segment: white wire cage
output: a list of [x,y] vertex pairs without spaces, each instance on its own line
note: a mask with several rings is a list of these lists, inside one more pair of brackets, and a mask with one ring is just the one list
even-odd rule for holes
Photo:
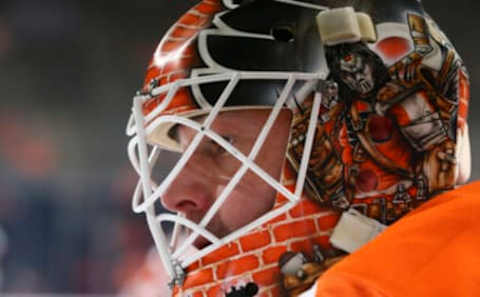
[[[318,83],[325,80],[325,74],[321,73],[238,72],[231,72],[181,79],[169,84],[152,89],[150,93],[136,96],[133,100],[133,113],[127,126],[127,134],[132,137],[128,145],[128,154],[131,162],[140,177],[132,198],[132,209],[137,213],[144,212],[157,249],[167,272],[173,280],[181,280],[181,270],[197,260],[222,246],[294,207],[300,199],[304,187],[310,153],[312,148],[320,110],[322,95],[314,89]],[[185,166],[200,143],[206,137],[215,142],[239,161],[241,165],[200,221],[195,223],[181,215],[156,212],[155,205]],[[281,110],[286,106],[292,106],[291,97],[300,102],[312,92],[315,93],[302,159],[298,171],[296,186],[293,193],[254,162]],[[241,80],[281,80],[285,83],[270,111],[268,118],[248,155],[241,152],[228,141],[210,128],[219,113],[226,108],[230,95]],[[224,237],[219,238],[207,230],[207,226],[248,170],[253,172],[271,187],[288,199],[287,203],[266,213],[258,218]],[[148,143],[147,136],[164,123],[181,124],[195,130],[196,134],[176,164],[162,182],[158,184],[152,181],[151,170],[162,150],[158,145]],[[197,87],[202,84],[214,83],[226,81],[227,84],[213,106],[202,106],[207,113],[204,122],[200,123],[189,118],[176,115],[166,115],[162,114],[174,98],[177,91],[184,87]],[[163,101],[147,115],[143,114],[142,107],[146,100],[159,95],[165,95]],[[199,235],[206,238],[211,244],[193,253],[186,253]],[[167,222],[174,223],[173,232],[169,242],[162,224]],[[191,231],[182,242],[178,244],[178,233],[183,227]],[[299,84],[303,87],[294,90],[294,86]]]

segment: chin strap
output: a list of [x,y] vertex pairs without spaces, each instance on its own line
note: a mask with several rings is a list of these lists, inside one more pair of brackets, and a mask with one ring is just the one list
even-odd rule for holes
[[355,251],[373,239],[384,230],[387,226],[382,224],[377,221],[366,216],[351,207],[348,211],[343,212],[341,217],[335,228],[331,237],[330,236],[330,241],[333,246],[341,250],[351,253]]
[[175,285],[182,286],[185,280],[186,274],[179,262],[175,261],[173,261],[172,265],[174,269],[174,275],[175,275],[169,283],[168,285],[170,289],[173,289]]

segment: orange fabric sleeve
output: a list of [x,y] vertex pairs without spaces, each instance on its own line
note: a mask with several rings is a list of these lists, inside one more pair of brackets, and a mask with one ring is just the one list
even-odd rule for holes
[[437,297],[480,296],[480,182],[476,182],[440,195],[427,202],[388,228],[375,239],[328,270],[317,282],[316,297],[408,297],[433,296]]

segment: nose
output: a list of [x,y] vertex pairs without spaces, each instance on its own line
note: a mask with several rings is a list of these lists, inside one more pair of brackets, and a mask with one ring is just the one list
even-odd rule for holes
[[198,158],[192,157],[185,166],[163,195],[161,201],[163,206],[169,211],[186,213],[186,214],[194,212],[206,212],[215,199],[214,195],[216,187],[215,181],[209,174],[205,174],[205,170],[200,170],[200,166]]

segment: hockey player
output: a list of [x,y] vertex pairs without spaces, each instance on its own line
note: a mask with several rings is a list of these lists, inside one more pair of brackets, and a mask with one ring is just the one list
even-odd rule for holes
[[[448,40],[416,0],[375,1],[281,0],[230,1],[203,0],[180,18],[161,41],[149,65],[144,85],[134,99],[133,113],[126,132],[133,137],[129,144],[129,157],[141,178],[134,194],[133,207],[135,212],[144,212],[175,296],[426,296],[441,295],[458,296],[477,288],[473,281],[462,283],[462,288],[444,287],[444,277],[451,271],[453,279],[479,277],[468,260],[479,243],[469,237],[475,229],[472,218],[478,213],[478,203],[468,197],[476,185],[441,194],[467,181],[470,174],[470,152],[466,119],[469,96],[468,76],[462,61]],[[178,152],[178,163],[168,168],[172,152]],[[454,197],[467,197],[458,203]],[[440,258],[443,249],[448,259]],[[461,214],[468,209],[471,216]]]

